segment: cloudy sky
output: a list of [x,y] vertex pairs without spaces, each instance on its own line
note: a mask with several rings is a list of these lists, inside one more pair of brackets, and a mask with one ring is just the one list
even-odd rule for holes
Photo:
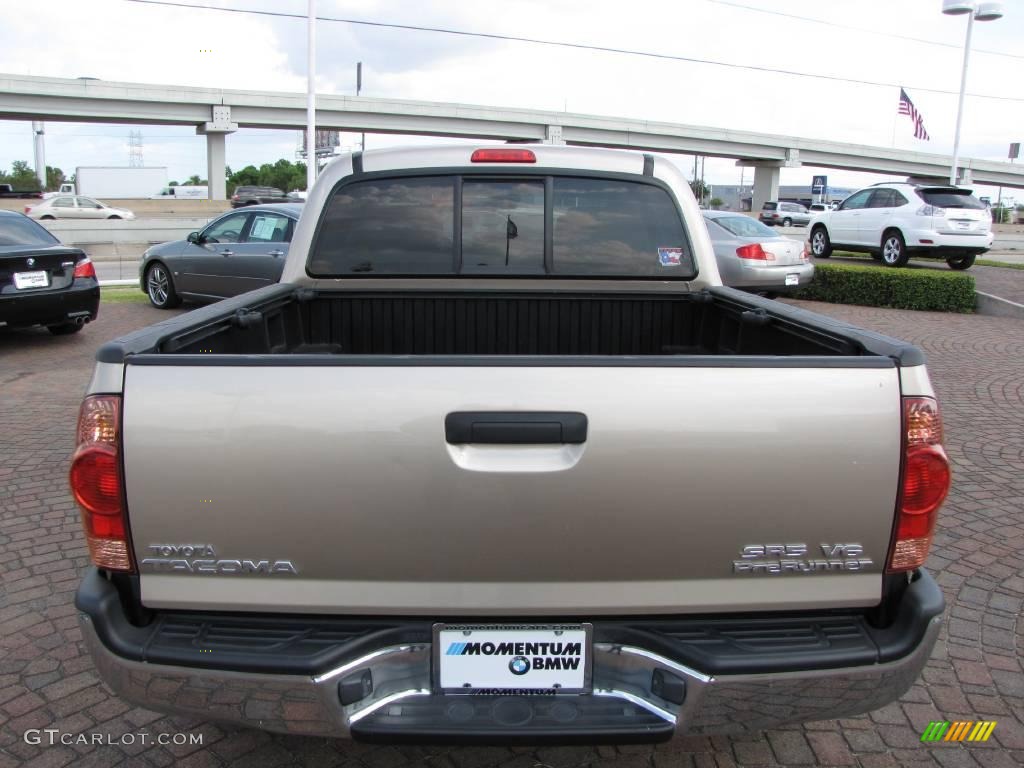
[[[354,94],[356,61],[363,61],[363,94],[372,96],[531,108],[652,119],[945,153],[951,152],[966,19],[942,16],[940,0],[852,0],[816,3],[794,0],[632,0],[628,3],[599,0],[436,0],[416,3],[397,0],[318,0],[319,16],[456,29],[602,46],[844,78],[849,82],[623,54],[323,21],[318,26],[318,90],[323,93]],[[304,14],[307,0],[175,0],[198,8],[169,7],[122,0],[55,0],[34,4],[4,0],[0,4],[0,73],[305,92],[305,24],[299,19],[208,10],[202,6]],[[1002,160],[1010,143],[1024,138],[1024,0],[1008,0],[1003,20],[975,25],[967,93],[962,135],[962,155]],[[128,126],[68,124],[47,123],[47,163],[71,172],[77,165],[128,165]],[[205,140],[188,127],[142,126],[145,164],[168,167],[173,180],[205,172]],[[249,129],[228,137],[227,160],[233,168],[294,157],[299,138],[295,132]],[[0,166],[32,158],[30,124],[0,121]],[[904,86],[923,115],[932,141],[914,140],[910,119],[897,114],[899,84]],[[738,184],[741,172],[731,160],[707,160],[705,175],[714,184]],[[859,186],[885,177],[830,170],[830,185]],[[809,184],[813,168],[783,170],[783,184]],[[427,140],[370,135],[367,148]],[[692,173],[692,159],[677,157],[678,162]]]

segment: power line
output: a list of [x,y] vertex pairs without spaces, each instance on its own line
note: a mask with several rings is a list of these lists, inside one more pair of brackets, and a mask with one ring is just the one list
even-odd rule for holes
[[[400,24],[335,17],[316,16],[316,20],[373,27],[445,34],[591,51],[701,64],[830,81],[889,88],[903,87],[910,90],[956,96],[959,92],[925,87],[858,79],[760,66],[635,50],[490,33],[474,32],[447,28]],[[168,0],[124,0],[133,3],[276,17],[306,20],[307,16],[303,14],[260,10],[198,5]],[[970,93],[971,97],[1010,102],[1024,102],[1024,98]]]
[[[804,16],[752,6],[726,0],[707,0],[707,2],[718,5],[725,6],[791,19],[881,36],[924,44],[949,48],[962,51],[962,45],[914,37],[838,23],[818,18]],[[1018,59],[1024,59],[1024,55],[1015,54],[972,47],[972,52],[981,53]]]

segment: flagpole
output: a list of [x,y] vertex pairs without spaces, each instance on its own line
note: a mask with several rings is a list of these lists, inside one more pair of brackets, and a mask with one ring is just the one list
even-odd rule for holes
[[892,121],[892,135],[891,148],[895,148],[895,138],[898,120],[900,114],[898,105],[897,113],[896,117]]

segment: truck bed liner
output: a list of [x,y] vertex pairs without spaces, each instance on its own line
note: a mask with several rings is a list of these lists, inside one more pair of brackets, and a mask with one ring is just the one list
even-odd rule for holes
[[[280,356],[313,358],[307,362],[337,364],[344,358],[371,356],[402,356],[398,364],[415,364],[411,357],[429,357],[435,365],[438,357],[456,356],[466,365],[466,356],[485,356],[493,366],[497,357],[556,357],[580,363],[584,358],[641,356],[648,365],[660,358],[676,362],[688,356],[745,356],[846,358],[831,364],[851,365],[851,357],[866,365],[916,365],[924,361],[918,349],[805,311],[725,288],[694,294],[651,294],[512,292],[320,292],[277,285],[184,315],[106,345],[98,354],[100,362],[122,362],[129,355],[143,355],[132,362],[156,364],[188,364],[187,356],[199,356],[208,365],[212,356],[246,356],[242,364],[287,364]],[[261,362],[252,356],[274,356]]]

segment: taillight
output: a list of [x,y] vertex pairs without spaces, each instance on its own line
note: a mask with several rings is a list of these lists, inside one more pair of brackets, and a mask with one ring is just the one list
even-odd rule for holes
[[27,214],[31,211],[32,207],[33,206],[27,206],[27,204],[24,208],[24,213]]
[[950,465],[942,444],[943,437],[941,419],[936,401],[929,397],[905,397],[903,401],[904,450],[897,507],[896,529],[886,571],[890,573],[912,570],[922,566],[928,554],[939,509],[949,491],[951,480]]
[[946,210],[943,208],[927,204],[920,207],[916,212],[917,215],[943,217],[946,215]]
[[775,261],[775,255],[765,251],[759,243],[742,246],[736,249],[736,253],[739,258],[749,260],[766,261]]
[[803,243],[802,250],[800,256],[801,261],[805,262],[809,261],[811,251],[809,241],[804,241]]
[[74,278],[96,278],[96,273],[94,265],[90,258],[86,257],[85,259],[81,260],[76,263],[73,275]]
[[71,462],[70,483],[73,495],[80,508],[82,523],[93,563],[98,567],[110,570],[133,571],[133,555],[128,535],[127,516],[124,501],[120,454],[120,423],[121,397],[117,395],[94,395],[85,398],[80,409],[77,431],[76,449]]
[[487,149],[478,149],[473,152],[471,156],[471,162],[520,163],[536,163],[536,157],[533,151],[524,149],[489,148]]

